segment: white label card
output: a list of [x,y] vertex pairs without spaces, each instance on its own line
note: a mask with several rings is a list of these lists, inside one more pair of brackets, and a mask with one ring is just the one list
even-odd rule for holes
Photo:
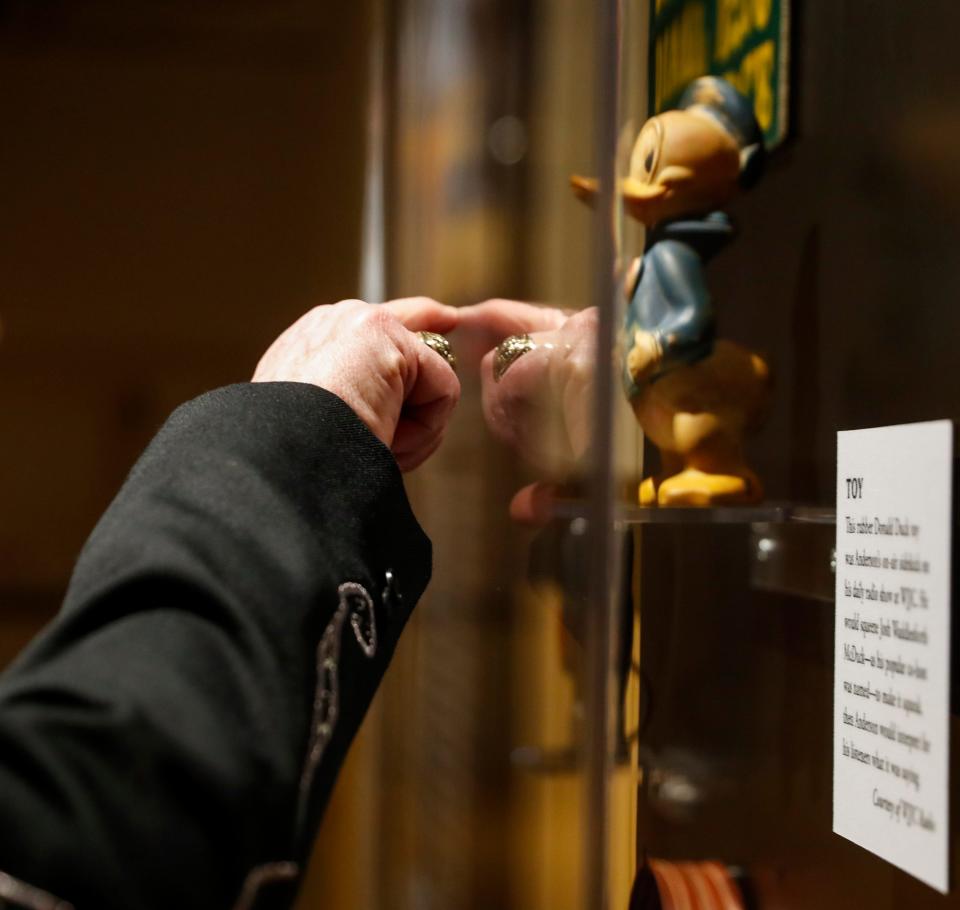
[[833,830],[944,893],[948,890],[948,818],[951,536],[953,428],[949,420],[838,433],[835,635]]

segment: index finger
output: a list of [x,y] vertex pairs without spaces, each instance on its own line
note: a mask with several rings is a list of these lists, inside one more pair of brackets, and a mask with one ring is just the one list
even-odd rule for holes
[[422,297],[412,297],[389,301],[380,305],[393,314],[410,332],[427,331],[443,334],[452,330],[459,324],[459,310],[454,307],[442,304],[432,298]]
[[468,369],[475,369],[485,354],[510,335],[553,330],[558,328],[567,320],[567,314],[556,308],[503,299],[494,299],[478,304],[460,308],[456,339],[458,354]]
[[515,334],[543,331],[559,328],[566,320],[570,314],[557,308],[505,299],[493,299],[481,303],[459,309],[459,327],[469,330],[485,332],[499,339]]

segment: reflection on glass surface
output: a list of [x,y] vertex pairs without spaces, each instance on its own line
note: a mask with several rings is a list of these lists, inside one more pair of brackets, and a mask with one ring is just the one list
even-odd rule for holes
[[[514,324],[525,331],[509,335],[484,357],[481,369],[483,414],[490,431],[536,471],[538,478],[514,495],[510,509],[513,519],[535,525],[548,523],[554,513],[555,500],[562,495],[565,487],[572,496],[582,491],[592,424],[597,332],[596,309],[591,307],[569,316],[552,308],[534,308],[510,301],[509,305]],[[482,316],[484,306],[503,307],[503,303],[485,304],[476,314]]]
[[[607,457],[609,440],[594,441],[598,273],[609,281],[611,261],[597,262],[596,234],[606,219],[581,207],[569,191],[570,173],[597,169],[597,80],[616,60],[597,56],[600,4],[558,4],[529,0],[408,0],[383,6],[382,159],[371,158],[371,174],[383,174],[382,232],[368,236],[370,277],[381,263],[382,297],[428,295],[463,308],[462,326],[450,337],[464,389],[460,409],[440,452],[407,482],[415,510],[434,542],[434,579],[408,628],[351,766],[361,814],[356,838],[376,871],[363,899],[369,908],[595,908],[603,890],[586,884],[603,866],[605,811],[590,788],[604,773],[606,744],[601,742],[599,762],[589,759],[588,737],[604,729],[591,670],[594,625],[607,614],[591,593],[597,535],[590,511],[598,463]],[[497,349],[510,336],[528,336],[529,344],[498,360]],[[576,502],[581,514],[571,519],[556,515],[556,498]],[[376,180],[368,182],[368,228],[377,221]],[[622,868],[632,865],[632,840],[619,853]],[[629,888],[629,871],[620,871],[622,900]],[[619,737],[620,762],[631,747]]]

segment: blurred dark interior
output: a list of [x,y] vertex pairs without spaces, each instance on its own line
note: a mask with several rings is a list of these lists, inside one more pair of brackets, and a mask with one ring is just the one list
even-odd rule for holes
[[291,0],[203,3],[197,2],[0,2],[0,123],[0,324],[0,663],[6,663],[58,607],[79,547],[144,445],[175,405],[212,387],[249,378],[259,355],[280,330],[311,305],[357,295],[363,186],[368,9],[364,2],[336,6]]

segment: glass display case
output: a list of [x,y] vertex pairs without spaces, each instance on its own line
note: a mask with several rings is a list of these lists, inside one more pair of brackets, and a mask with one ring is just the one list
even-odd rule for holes
[[[374,859],[375,876],[356,873],[357,906],[392,908],[938,907],[957,903],[832,832],[836,434],[839,430],[956,417],[960,398],[950,376],[957,333],[954,178],[949,151],[957,137],[957,106],[949,89],[958,64],[948,45],[958,13],[919,11],[888,1],[868,5],[616,0],[592,4],[408,0],[380,6],[374,66],[367,193],[366,291],[375,299],[423,293],[463,307],[491,297],[535,301],[594,318],[592,367],[577,396],[590,428],[570,458],[570,409],[554,400],[529,412],[536,449],[498,441],[486,426],[483,389],[473,370],[463,370],[463,404],[441,454],[409,483],[417,511],[435,542],[435,580],[402,646],[337,797],[356,823],[353,848]],[[705,270],[718,336],[762,357],[769,398],[745,447],[764,495],[691,507],[644,497],[642,482],[669,466],[623,395],[625,311],[637,282],[635,264],[654,236],[630,210],[629,181],[655,169],[634,142],[649,115],[681,103],[684,86],[705,72],[723,75],[750,100],[767,148],[764,180],[725,204],[739,235]],[[511,500],[532,481],[548,481],[555,495],[533,524],[511,519]],[[590,207],[575,197],[572,175],[595,196]],[[468,362],[472,341],[459,339]]]
[[[349,877],[355,907],[594,907],[597,894],[611,887],[620,906],[627,902],[634,872],[636,685],[627,696],[619,664],[635,662],[633,617],[622,591],[630,569],[624,535],[613,526],[612,425],[627,406],[613,388],[614,360],[596,373],[596,331],[615,337],[615,235],[610,184],[617,153],[617,19],[614,5],[412,0],[379,6],[369,136],[364,294],[372,300],[424,294],[462,307],[492,298],[536,302],[586,316],[589,354],[563,383],[578,381],[578,429],[544,384],[544,400],[530,407],[522,437],[505,444],[489,428],[477,366],[484,351],[521,327],[482,337],[459,331],[450,337],[461,363],[462,401],[441,451],[407,482],[417,513],[434,542],[434,577],[397,653],[381,695],[355,749],[325,828],[337,830],[348,816],[355,827],[348,851],[371,857],[376,873],[330,861],[327,847],[319,849],[315,880]],[[511,501],[524,487],[549,481],[563,493],[537,521],[511,518]],[[608,199],[592,209],[575,199],[570,174],[607,172]],[[641,453],[631,417],[619,446],[618,465],[635,479]]]

